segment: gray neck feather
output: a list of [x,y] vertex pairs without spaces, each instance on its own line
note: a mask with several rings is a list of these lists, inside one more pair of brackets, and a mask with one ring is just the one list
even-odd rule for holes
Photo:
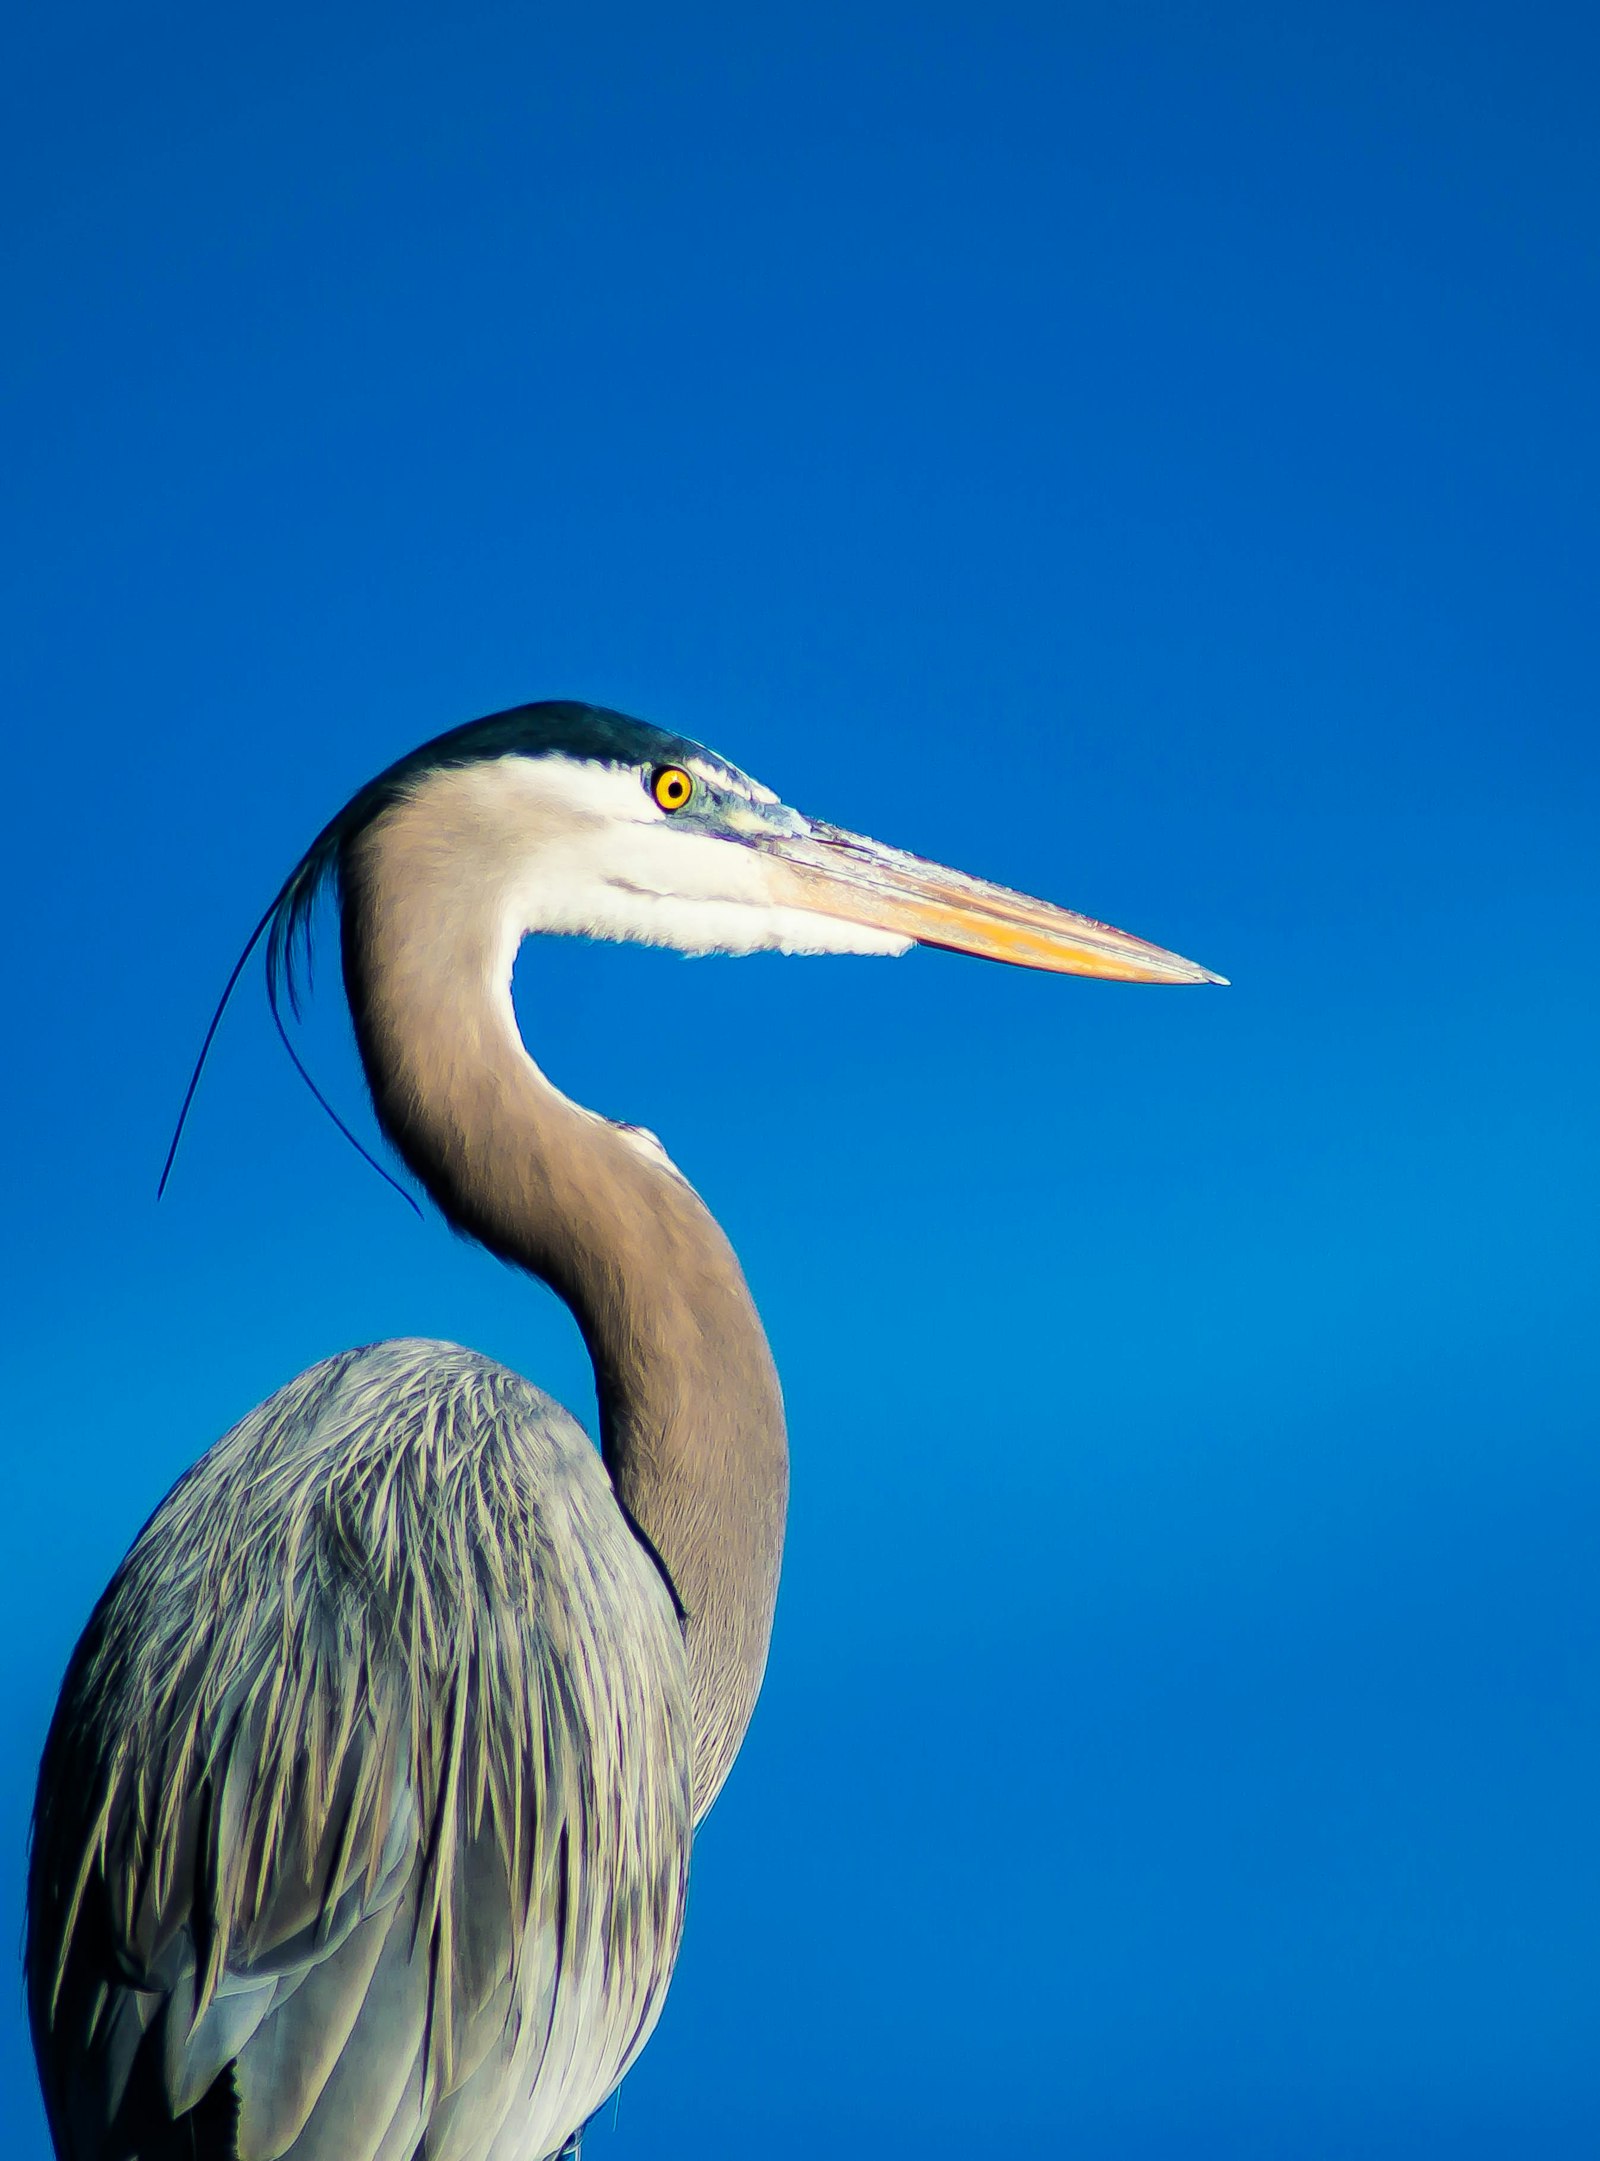
[[621,1506],[667,1575],[682,1612],[695,1727],[695,1812],[698,1820],[720,1789],[747,1727],[764,1672],[780,1565],[787,1494],[787,1448],[780,1388],[764,1333],[733,1250],[698,1195],[650,1144],[574,1105],[546,1080],[520,1043],[510,998],[510,968],[523,927],[509,915],[505,844],[443,777],[377,821],[349,847],[342,867],[344,972],[360,1050],[380,1123],[450,1220],[495,1252],[548,1282],[576,1315],[595,1367],[603,1455]]

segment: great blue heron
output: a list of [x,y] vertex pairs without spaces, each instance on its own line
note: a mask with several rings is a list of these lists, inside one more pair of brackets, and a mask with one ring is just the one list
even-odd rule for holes
[[514,954],[528,932],[562,932],[712,951],[901,953],[914,941],[1065,972],[1171,984],[1222,980],[1129,935],[810,820],[701,746],[609,711],[556,702],[526,706],[444,734],[368,784],[318,836],[265,917],[270,985],[289,975],[320,889],[338,889],[349,1008],[381,1128],[453,1224],[554,1287],[576,1316],[596,1370],[601,1451],[554,1401],[488,1358],[441,1342],[389,1341],[314,1366],[242,1420],[169,1493],[114,1576],[73,1656],[45,1749],[34,1822],[27,1947],[30,2014],[50,2126],[61,2161],[538,2161],[567,2150],[637,2054],[658,2015],[678,1945],[691,1840],[738,1751],[765,1668],[784,1526],[788,1455],[779,1386],[761,1326],[729,1243],[653,1135],[584,1111],[549,1084],[523,1048],[509,995]]

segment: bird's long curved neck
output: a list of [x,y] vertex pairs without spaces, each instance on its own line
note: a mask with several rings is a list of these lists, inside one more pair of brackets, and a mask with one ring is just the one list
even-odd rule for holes
[[765,1670],[788,1495],[782,1399],[766,1339],[734,1253],[701,1199],[649,1142],[579,1108],[548,1083],[523,1048],[512,1011],[509,973],[525,923],[506,888],[503,857],[467,819],[457,830],[446,789],[391,810],[354,843],[342,867],[344,971],[361,1052],[381,1124],[448,1217],[494,1252],[545,1279],[575,1312],[595,1366],[604,1458],[621,1505],[667,1574],[682,1612],[695,1722],[695,1815],[709,1807],[739,1747]]

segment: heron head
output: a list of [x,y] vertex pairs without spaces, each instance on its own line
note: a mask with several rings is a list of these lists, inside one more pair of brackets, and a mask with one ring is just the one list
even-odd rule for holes
[[321,834],[281,897],[274,941],[281,957],[327,874],[336,874],[349,848],[382,819],[421,811],[438,839],[492,880],[512,938],[539,930],[671,946],[686,952],[900,953],[916,942],[1055,972],[1155,983],[1221,982],[1210,971],[1128,933],[801,815],[756,780],[697,743],[613,711],[565,702],[527,705],[459,728],[412,753],[369,784]]
[[265,936],[269,1004],[282,1034],[281,992],[298,1011],[297,964],[309,961],[312,917],[321,892],[344,886],[357,852],[387,824],[419,826],[447,890],[496,909],[507,973],[520,937],[536,930],[665,945],[687,952],[901,953],[919,943],[1042,970],[1148,983],[1224,983],[1198,964],[1098,921],[808,818],[749,776],[694,741],[605,709],[562,701],[518,707],[457,728],[403,757],[362,788],[317,836],[259,922],[227,981],[191,1075],[157,1191],[164,1191],[212,1040],[248,958]]

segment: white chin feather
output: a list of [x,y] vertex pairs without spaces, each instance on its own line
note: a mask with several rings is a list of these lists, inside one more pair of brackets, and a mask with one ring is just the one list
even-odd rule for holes
[[542,927],[569,929],[600,938],[668,946],[688,954],[745,954],[761,950],[793,954],[854,954],[897,956],[907,951],[913,940],[887,931],[774,904],[765,898],[749,901],[653,894],[614,888],[596,897],[592,920]]

